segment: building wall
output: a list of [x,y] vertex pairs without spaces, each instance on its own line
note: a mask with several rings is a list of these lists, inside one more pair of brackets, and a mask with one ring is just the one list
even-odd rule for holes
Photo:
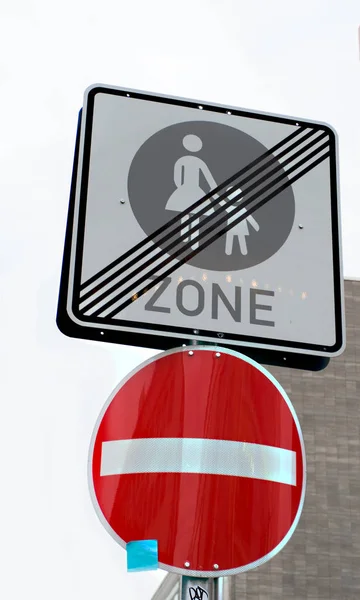
[[[252,571],[235,577],[235,599],[258,600],[360,600],[360,281],[345,281],[345,290],[347,329],[347,348],[343,355],[332,360],[326,370],[316,373],[279,368],[269,368],[288,393],[299,418],[304,437],[307,460],[307,489],[304,508],[298,527],[286,547],[274,558],[264,565]],[[172,574],[164,582],[163,587],[176,584],[176,577]],[[156,600],[166,600],[161,588],[155,596]]]

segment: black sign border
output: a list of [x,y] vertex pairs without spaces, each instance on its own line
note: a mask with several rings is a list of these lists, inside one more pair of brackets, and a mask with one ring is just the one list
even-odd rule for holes
[[[89,170],[94,106],[96,95],[102,93],[182,106],[199,109],[199,102],[143,93],[138,91],[107,88],[99,85],[91,88],[88,93],[86,115],[77,238],[76,242],[72,312],[82,325],[74,322],[68,313],[67,309],[75,204],[75,195],[78,173],[79,151],[82,108],[79,113],[64,250],[57,316],[57,325],[61,332],[70,337],[165,350],[178,346],[182,343],[190,344],[191,340],[187,336],[195,337],[201,343],[201,338],[211,337],[218,340],[218,345],[235,349],[264,364],[278,365],[311,370],[321,370],[327,365],[332,354],[336,353],[342,348],[343,342],[342,278],[341,277],[337,178],[336,141],[334,131],[325,125],[308,122],[293,118],[257,113],[201,102],[202,109],[223,114],[230,111],[233,115],[313,128],[328,132],[330,143],[330,170],[332,239],[333,243],[334,292],[335,314],[335,345],[328,347],[319,345],[248,336],[225,334],[226,338],[222,343],[222,335],[217,331],[202,330],[194,336],[194,328],[185,328],[145,323],[132,323],[116,319],[116,326],[127,328],[131,327],[149,331],[149,333],[111,329],[109,325],[114,326],[114,320],[96,317],[87,317],[81,314],[73,299],[79,298],[86,211],[86,201]],[[246,346],[247,343],[269,346],[277,346],[279,350]],[[327,352],[329,356],[317,356],[316,352]],[[172,332],[173,336],[161,335],[161,331]],[[244,346],[232,343],[236,341],[244,342]],[[315,354],[303,354],[304,350],[311,351]],[[293,348],[294,352],[285,351],[289,347]]]

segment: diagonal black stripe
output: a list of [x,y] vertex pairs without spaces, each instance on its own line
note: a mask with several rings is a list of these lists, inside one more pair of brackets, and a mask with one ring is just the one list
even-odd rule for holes
[[[318,154],[323,150],[327,148],[328,144],[326,143],[306,156],[292,167],[251,196],[242,202],[241,205],[234,210],[221,216],[216,222],[215,227],[217,227],[226,221],[232,216],[253,202],[270,189],[285,178],[292,172],[297,170],[305,163]],[[151,276],[155,274],[162,268],[175,259],[178,254],[183,254],[183,251],[190,250],[188,257],[193,256],[193,250],[194,240],[190,240],[186,246],[181,248],[179,252],[165,259],[161,264],[156,266],[148,273],[143,275],[137,282],[130,285],[94,312],[92,316],[97,316],[119,300],[137,285],[145,281]],[[96,299],[83,309],[86,312],[98,304],[103,299],[111,294],[113,290],[109,290],[100,297]],[[206,236],[214,228],[214,224],[211,224],[204,232],[202,237]],[[219,236],[224,234],[226,227],[224,228],[215,235]],[[230,225],[230,229],[236,225],[237,221],[233,221]],[[204,244],[199,246],[199,252],[204,248]],[[119,287],[118,284],[115,289]],[[244,218],[249,215],[247,214]]]
[[[154,232],[149,236],[130,249],[125,253],[91,277],[80,286],[81,290],[92,284],[100,277],[119,264],[124,260],[140,249],[146,244],[153,240],[171,226],[176,224],[180,221],[182,217],[187,216],[189,211],[197,208],[203,203],[211,199],[213,195],[221,191],[232,183],[238,178],[272,154],[284,145],[304,132],[307,129],[303,127],[297,129],[291,134],[282,140],[232,176],[213,190],[197,201],[187,209],[183,211]],[[311,130],[312,134],[315,131]]]
[[[104,318],[108,319],[113,317],[122,310],[133,303],[136,300],[159,283],[166,277],[170,275],[191,258],[215,241],[219,236],[224,234],[273,198],[296,181],[318,165],[324,160],[330,156],[330,152],[325,153],[327,154],[322,155],[315,161],[300,172],[287,181],[280,187],[273,191],[257,204],[249,209],[245,215],[242,215],[227,227],[216,233],[203,244],[201,248],[192,251],[190,255],[188,254],[158,277],[154,278],[152,282],[134,294],[105,317]],[[97,312],[90,316],[98,316]]]
[[[284,166],[292,162],[297,158],[301,156],[311,148],[318,143],[319,137],[313,142],[311,142],[277,166],[271,171],[258,179],[243,192],[237,196],[234,201],[235,202],[247,195],[258,187],[263,183],[270,180],[275,174],[282,171]],[[132,279],[137,275],[153,264],[161,256],[165,253],[169,253],[174,248],[180,244],[182,246],[181,250],[184,249],[183,243],[191,234],[200,229],[200,225],[190,229],[170,244],[160,250],[153,256],[145,262],[142,263],[126,277],[126,280]],[[204,233],[204,227],[210,223],[211,229],[216,226],[219,221],[217,217],[224,216],[225,209],[220,208],[214,214],[205,218],[201,224],[202,234],[195,238],[197,242],[206,235],[208,228]],[[119,281],[110,288],[98,296],[83,309],[85,312],[89,310],[115,291],[119,286]],[[243,209],[246,204],[243,202],[238,206],[231,205],[234,210],[230,212],[226,212],[226,221],[230,216]],[[89,296],[94,294],[103,285],[99,285],[90,295],[89,291],[80,301],[81,305]],[[328,142],[316,149],[315,153],[322,151],[328,146]],[[122,270],[115,273],[111,279],[117,277],[121,274]],[[258,191],[258,195],[264,192]],[[299,162],[298,167],[303,163]],[[173,253],[171,258],[175,258]],[[304,158],[307,160],[309,155]],[[252,178],[248,177],[246,181]],[[327,136],[325,134],[321,137]],[[193,245],[194,241],[190,244]]]
[[[280,164],[277,160],[290,152],[295,148],[298,147],[299,143],[292,144],[289,148],[284,150],[276,157],[272,157],[266,164],[238,182],[237,186],[232,188],[232,193],[268,169],[274,162],[278,163],[275,169],[265,175],[246,189],[246,195],[261,184],[264,180],[268,179],[278,171],[315,145],[322,139],[328,135],[325,131],[317,138],[301,148],[298,152],[294,153],[287,159]],[[128,278],[133,277],[155,261],[159,257],[165,252],[169,252],[175,247],[183,242],[188,235],[197,231],[209,222],[214,222],[219,214],[223,214],[226,209],[218,205],[219,201],[224,199],[230,194],[227,192],[212,201],[217,204],[217,209],[214,214],[210,215],[195,227],[189,228],[189,224],[195,219],[198,219],[203,214],[201,211],[185,222],[189,232],[176,237],[175,241],[166,246],[161,248],[158,252],[128,275]],[[126,271],[132,266],[136,264],[140,264],[141,259],[149,255],[149,250],[143,252],[128,263],[110,275],[95,287],[82,296],[79,303],[82,304],[95,293]],[[89,304],[85,309],[89,309],[115,290],[119,286],[116,283],[114,286],[96,298],[93,303]],[[174,236],[179,231],[184,228],[184,224],[180,224],[177,228],[169,233],[160,240],[162,244]],[[232,200],[227,202],[227,206],[230,207],[239,201],[244,194],[244,192]],[[301,139],[301,144],[313,133],[312,131]],[[209,207],[206,207],[203,212],[207,211]]]
[[[299,173],[295,175],[280,187],[266,197],[253,207],[248,210],[246,215],[242,215],[229,226],[224,229],[219,233],[215,233],[211,238],[205,242],[201,248],[192,251],[191,256],[187,255],[176,264],[171,267],[164,273],[157,277],[149,284],[134,294],[121,305],[115,309],[104,318],[108,319],[113,317],[122,310],[133,303],[133,302],[146,293],[152,288],[162,281],[166,277],[170,275],[191,258],[215,241],[215,239],[229,230],[239,223],[245,218],[260,208],[281,192],[318,165],[324,160],[330,156],[330,152],[327,152]],[[90,316],[98,316],[97,312]]]
[[[292,144],[281,152],[276,157],[272,156],[265,164],[243,179],[237,182],[236,186],[233,186],[232,193],[254,178],[259,174],[267,170],[274,162],[278,162],[280,158],[291,152],[314,134],[313,129],[298,141]],[[150,253],[148,248],[139,255],[135,257],[125,265],[121,267],[83,295],[82,294],[80,302],[81,304],[124,272],[137,263],[139,264],[142,258],[146,257]],[[210,202],[210,206],[206,206],[200,211],[189,218],[186,223],[186,228],[194,221],[199,219],[212,206],[216,206],[221,211],[226,210],[218,205],[219,201],[224,200],[229,194],[226,192],[218,198],[213,198]],[[170,229],[172,230],[155,243],[159,244],[163,244],[182,230],[185,226],[181,223],[174,229]],[[151,258],[148,262],[153,262],[158,256],[172,248],[182,241],[185,236],[178,236],[175,242],[159,251],[156,255]],[[299,152],[292,155],[292,159],[305,151],[325,137],[328,133],[322,132],[312,143],[305,146]],[[216,209],[215,214],[211,215],[200,224],[202,228],[210,219],[216,219]],[[227,206],[234,204],[241,198],[239,196],[227,202]],[[191,230],[193,234],[197,230],[193,228]],[[142,264],[142,270],[147,264]],[[288,164],[285,160],[282,165]]]
[[[166,258],[162,263],[143,276],[135,283],[131,284],[97,310],[93,314],[97,316],[132,290],[134,286],[145,281],[151,276],[155,274],[162,268],[184,253],[184,250],[190,250],[189,255],[185,256],[185,260],[189,257],[193,255],[192,248],[195,240],[191,240],[184,248],[184,246],[170,257]],[[238,207],[220,218],[215,225],[217,227],[237,212],[239,212],[246,206],[261,196],[290,173],[298,169],[303,164],[307,162],[317,154],[326,148],[328,144],[325,144],[308,155],[299,162],[277,178],[251,196]],[[86,312],[101,302],[99,297],[83,310]],[[214,230],[214,224],[212,224],[203,232],[202,239]],[[102,299],[107,297],[120,286],[118,285],[104,294]],[[226,227],[219,231],[216,237],[223,235]],[[234,227],[237,221],[233,221],[230,228]],[[204,247],[203,243],[198,250],[201,251]]]

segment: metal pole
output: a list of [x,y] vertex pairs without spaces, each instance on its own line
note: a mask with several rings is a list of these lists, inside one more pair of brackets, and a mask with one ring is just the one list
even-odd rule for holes
[[214,600],[235,600],[233,584],[233,578],[229,577],[219,577],[214,580],[215,587],[214,592]]
[[233,581],[231,577],[208,578],[204,578],[183,576],[181,579],[181,593],[180,600],[234,600],[233,589]]

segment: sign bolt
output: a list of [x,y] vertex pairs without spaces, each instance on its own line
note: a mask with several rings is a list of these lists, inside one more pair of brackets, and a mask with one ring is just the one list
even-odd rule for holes
[[214,564],[213,566],[215,570],[219,569],[219,565],[218,564]]
[[192,351],[190,351],[188,352],[189,356],[193,356],[194,352]]
[[301,224],[298,225],[299,229],[301,229],[301,230],[305,227]]
[[218,358],[221,356],[221,353],[218,352],[217,351],[215,355],[217,359]]
[[224,337],[224,334],[219,332],[218,334],[217,332],[217,336],[220,338]]
[[195,329],[194,328],[193,332],[196,336],[197,335],[199,334],[199,330]]
[[120,199],[120,204],[125,204],[125,200],[124,199]]
[[190,562],[186,561],[184,564],[185,567],[188,568],[190,567]]

